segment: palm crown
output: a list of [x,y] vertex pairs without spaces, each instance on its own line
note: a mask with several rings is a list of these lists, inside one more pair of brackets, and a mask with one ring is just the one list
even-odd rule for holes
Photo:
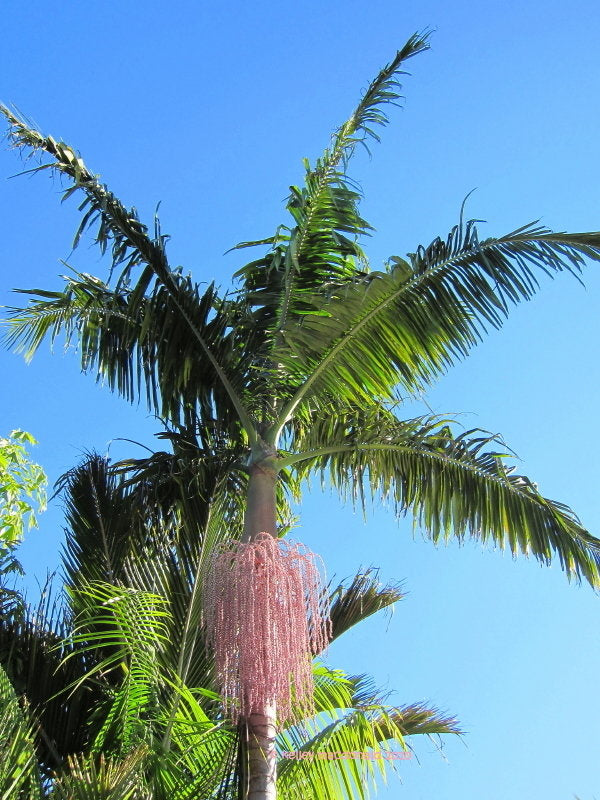
[[29,306],[13,311],[7,340],[30,356],[46,336],[78,336],[84,369],[97,371],[117,391],[131,401],[143,392],[149,404],[173,426],[203,436],[213,461],[240,472],[241,480],[251,464],[270,457],[288,488],[312,470],[327,470],[335,485],[354,494],[367,490],[391,496],[400,512],[410,509],[432,537],[473,535],[548,562],[556,555],[567,574],[599,583],[600,546],[565,505],[544,498],[529,479],[511,473],[503,442],[478,430],[455,436],[447,422],[433,417],[401,420],[399,398],[422,390],[471,349],[489,327],[500,327],[512,304],[532,297],[540,275],[581,271],[585,258],[600,259],[600,233],[558,234],[532,223],[500,238],[480,240],[474,222],[460,222],[451,232],[403,258],[392,256],[383,271],[370,271],[358,240],[371,229],[358,213],[359,191],[345,173],[354,149],[378,138],[376,129],[387,122],[385,107],[398,101],[399,76],[406,60],[427,48],[427,36],[414,35],[372,82],[351,117],[335,132],[330,146],[312,167],[307,161],[304,187],[293,187],[286,207],[293,220],[268,238],[236,247],[266,246],[266,253],[239,270],[240,287],[222,296],[213,285],[204,291],[188,276],[169,267],[164,236],[156,219],[153,233],[87,169],[72,147],[34,131],[3,106],[14,145],[30,153],[46,152],[52,160],[33,169],[58,171],[69,182],[64,197],[81,192],[83,217],[74,241],[95,225],[95,241],[112,259],[109,283],[83,273],[68,278],[62,291],[31,290]]

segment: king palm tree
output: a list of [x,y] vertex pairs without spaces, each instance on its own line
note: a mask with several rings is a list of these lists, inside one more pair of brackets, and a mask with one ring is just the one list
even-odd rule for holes
[[[244,794],[245,731],[222,714],[210,654],[199,631],[199,585],[212,542],[221,535],[223,524],[210,524],[207,518],[211,503],[196,506],[188,517],[181,486],[200,473],[208,490],[210,466],[187,463],[184,471],[171,469],[155,482],[129,480],[110,469],[106,459],[92,455],[62,479],[68,524],[62,567],[68,595],[62,605],[45,600],[33,613],[22,603],[0,617],[0,799],[5,800],[127,800],[195,800],[199,797],[215,800],[236,800]],[[420,703],[397,707],[383,701],[368,676],[351,676],[315,663],[315,716],[305,720],[299,715],[278,734],[280,796],[288,800],[329,797],[364,800],[374,770],[371,761],[314,761],[315,754],[325,747],[344,752],[408,744],[414,736],[459,732],[453,720]],[[362,571],[348,585],[342,584],[332,591],[333,639],[358,622],[396,602],[402,595],[396,586],[379,586],[374,572]],[[308,759],[285,758],[285,751],[297,751]],[[172,460],[167,453],[156,455],[155,463]],[[237,514],[229,513],[227,521],[235,523]]]
[[[304,185],[292,188],[286,204],[287,220],[272,236],[237,245],[238,250],[253,246],[263,253],[237,271],[235,289],[222,294],[213,284],[205,290],[167,260],[167,240],[156,218],[151,230],[90,171],[73,147],[39,132],[3,106],[14,147],[43,159],[33,170],[55,172],[65,180],[64,198],[80,195],[82,218],[74,243],[88,230],[111,264],[107,280],[76,272],[59,291],[28,290],[29,304],[13,310],[7,341],[31,357],[45,338],[77,339],[84,371],[95,373],[130,402],[144,395],[150,407],[166,421],[171,437],[182,443],[202,439],[201,459],[223,472],[223,495],[231,497],[230,480],[245,496],[243,539],[252,540],[259,532],[281,533],[278,511],[287,493],[299,493],[303,480],[318,470],[342,493],[359,498],[368,493],[390,499],[399,514],[409,511],[432,540],[471,537],[536,558],[545,565],[556,559],[568,576],[599,586],[600,545],[566,505],[544,497],[529,478],[513,473],[501,438],[476,430],[455,434],[452,423],[433,416],[405,419],[401,400],[423,393],[458,360],[464,358],[490,328],[499,328],[512,306],[535,295],[540,277],[565,271],[578,275],[587,259],[600,260],[600,233],[557,233],[532,223],[498,238],[480,239],[475,222],[461,220],[447,235],[402,257],[393,255],[382,270],[371,270],[360,243],[372,228],[359,214],[360,191],[347,174],[350,159],[358,147],[378,139],[377,129],[388,122],[386,109],[399,101],[399,81],[406,60],[428,48],[427,36],[414,34],[369,85],[351,116],[333,135],[331,143],[315,164],[305,163]],[[249,798],[275,798],[274,736],[277,710],[267,705],[249,719]]]

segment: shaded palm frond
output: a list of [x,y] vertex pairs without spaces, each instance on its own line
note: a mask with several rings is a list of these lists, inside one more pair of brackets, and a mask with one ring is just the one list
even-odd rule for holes
[[[67,756],[83,749],[88,743],[89,721],[94,708],[104,701],[106,693],[98,683],[83,681],[94,659],[75,655],[68,637],[70,627],[68,615],[58,602],[53,602],[48,594],[34,609],[24,603],[22,608],[0,617],[0,664],[6,672],[17,695],[27,707],[34,726],[36,751],[40,770],[45,779],[62,765]],[[79,685],[76,690],[68,693],[63,690],[73,684]]]
[[151,590],[152,586],[135,584],[131,568],[134,561],[160,558],[174,548],[179,548],[178,558],[188,562],[188,569],[201,540],[216,496],[227,506],[222,510],[233,526],[243,512],[241,500],[246,478],[243,472],[237,471],[235,448],[221,452],[202,449],[194,438],[184,441],[172,438],[176,452],[157,452],[144,459],[130,459],[113,465],[103,457],[93,454],[63,476],[57,485],[64,496],[69,527],[65,547],[64,560],[68,582],[73,585],[80,579],[128,583],[137,588]]
[[168,237],[162,234],[157,221],[153,237],[145,224],[141,222],[135,208],[126,208],[104,183],[87,168],[79,154],[66,143],[40,133],[4,105],[0,105],[0,110],[10,125],[7,137],[12,145],[23,153],[26,158],[46,154],[51,157],[51,161],[32,168],[29,172],[50,171],[65,177],[70,182],[63,194],[63,202],[79,190],[85,197],[79,208],[83,216],[73,243],[76,248],[82,234],[87,230],[96,227],[95,240],[103,253],[110,251],[113,267],[123,267],[123,280],[127,280],[133,269],[141,264],[151,266],[153,273],[166,278],[170,271],[165,248]]
[[127,558],[149,538],[148,534],[157,527],[151,516],[154,509],[148,508],[144,515],[137,514],[127,494],[110,468],[108,460],[91,452],[84,461],[62,476],[57,485],[57,490],[63,497],[67,524],[65,541],[62,554],[64,576],[68,585],[75,588],[90,582],[124,583]]
[[4,670],[0,666],[0,800],[38,800],[41,796],[41,779],[38,769],[34,740],[33,726],[19,705],[16,694]]

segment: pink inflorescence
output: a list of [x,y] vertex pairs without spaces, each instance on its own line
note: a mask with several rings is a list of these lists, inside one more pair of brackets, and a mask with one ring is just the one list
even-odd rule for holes
[[302,545],[273,537],[264,531],[247,543],[234,543],[214,554],[204,585],[204,626],[209,644],[214,648],[217,674],[226,711],[233,719],[247,718],[253,713],[264,713],[265,707],[275,704],[278,723],[293,719],[292,702],[305,713],[313,711],[313,688],[311,658],[326,647],[332,635],[328,604],[314,554]]

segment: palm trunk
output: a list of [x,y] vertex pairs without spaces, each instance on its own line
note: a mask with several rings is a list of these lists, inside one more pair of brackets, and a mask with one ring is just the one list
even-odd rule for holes
[[[269,704],[258,710],[247,719],[248,751],[247,764],[248,774],[243,783],[247,788],[246,800],[276,800],[276,756],[275,743],[276,731],[275,718],[276,710],[274,704]],[[272,461],[268,458],[251,466],[249,479],[243,541],[251,541],[258,533],[265,532],[277,536],[276,519],[276,489],[277,473]]]

